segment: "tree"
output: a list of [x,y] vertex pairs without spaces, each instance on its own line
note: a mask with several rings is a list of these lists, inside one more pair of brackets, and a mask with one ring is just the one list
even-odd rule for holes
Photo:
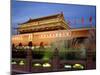
[[28,46],[32,47],[33,45],[31,40],[28,44]]
[[22,43],[19,43],[19,46],[22,46]]

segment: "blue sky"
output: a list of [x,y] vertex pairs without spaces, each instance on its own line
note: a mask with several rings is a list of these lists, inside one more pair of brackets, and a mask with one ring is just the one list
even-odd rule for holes
[[[74,28],[85,27],[89,27],[90,25],[89,21],[89,17],[92,16],[92,23],[94,27],[96,24],[96,8],[95,6],[83,5],[79,5],[67,4],[63,4],[49,3],[45,3],[31,2],[27,2],[13,1],[12,4],[11,8],[12,8],[11,12],[12,18],[12,28],[15,27],[15,29],[18,25],[18,23],[22,23],[28,20],[30,19],[28,18],[33,18],[31,19],[38,18],[44,16],[52,15],[53,14],[57,14],[61,12],[65,13],[64,14],[65,20],[68,21],[68,19],[71,23],[70,22],[70,27]],[[84,20],[84,23],[83,26],[81,20],[83,16]],[[74,22],[76,19],[76,23]]]

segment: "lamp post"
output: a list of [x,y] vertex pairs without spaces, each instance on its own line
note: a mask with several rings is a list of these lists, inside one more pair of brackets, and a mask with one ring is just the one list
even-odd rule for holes
[[57,48],[55,48],[53,56],[52,65],[53,63],[53,70],[56,71],[60,68],[59,67],[60,63],[58,62],[60,62],[59,59],[59,52]]
[[32,48],[31,50],[32,46],[32,42],[30,41],[28,44],[29,48],[27,50],[27,66],[28,72],[32,72]]

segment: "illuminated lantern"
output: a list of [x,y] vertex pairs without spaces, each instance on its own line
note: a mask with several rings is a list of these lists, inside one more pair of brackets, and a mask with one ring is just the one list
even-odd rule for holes
[[38,67],[42,65],[40,63],[36,63],[32,66]]
[[64,68],[71,69],[73,67],[70,65],[64,65]]
[[17,64],[14,60],[11,64]]
[[73,67],[75,69],[84,69],[84,66],[80,64],[74,64]]
[[47,63],[45,63],[44,62],[43,67],[51,67],[51,64]]
[[22,59],[19,64],[20,65],[25,65],[24,61]]

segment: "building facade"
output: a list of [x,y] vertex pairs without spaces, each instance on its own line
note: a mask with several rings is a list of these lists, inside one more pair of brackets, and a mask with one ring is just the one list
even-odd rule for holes
[[[26,22],[22,23],[20,23],[18,29],[17,27],[18,35],[16,35],[12,36],[12,45],[13,43],[16,47],[17,46],[21,43],[23,46],[27,46],[29,42],[32,42],[33,46],[36,45],[34,46],[39,46],[42,41],[43,43],[43,45],[46,46],[50,46],[51,44],[60,40],[71,40],[77,38],[80,40],[83,40],[89,38],[91,34],[90,33],[91,31],[95,31],[95,28],[91,27],[93,28],[82,28],[74,29],[70,28],[68,24],[65,20],[63,14],[64,13],[59,13],[61,14],[57,14],[49,16],[39,18],[35,19],[30,19]],[[93,32],[94,34],[96,33],[94,32]]]

